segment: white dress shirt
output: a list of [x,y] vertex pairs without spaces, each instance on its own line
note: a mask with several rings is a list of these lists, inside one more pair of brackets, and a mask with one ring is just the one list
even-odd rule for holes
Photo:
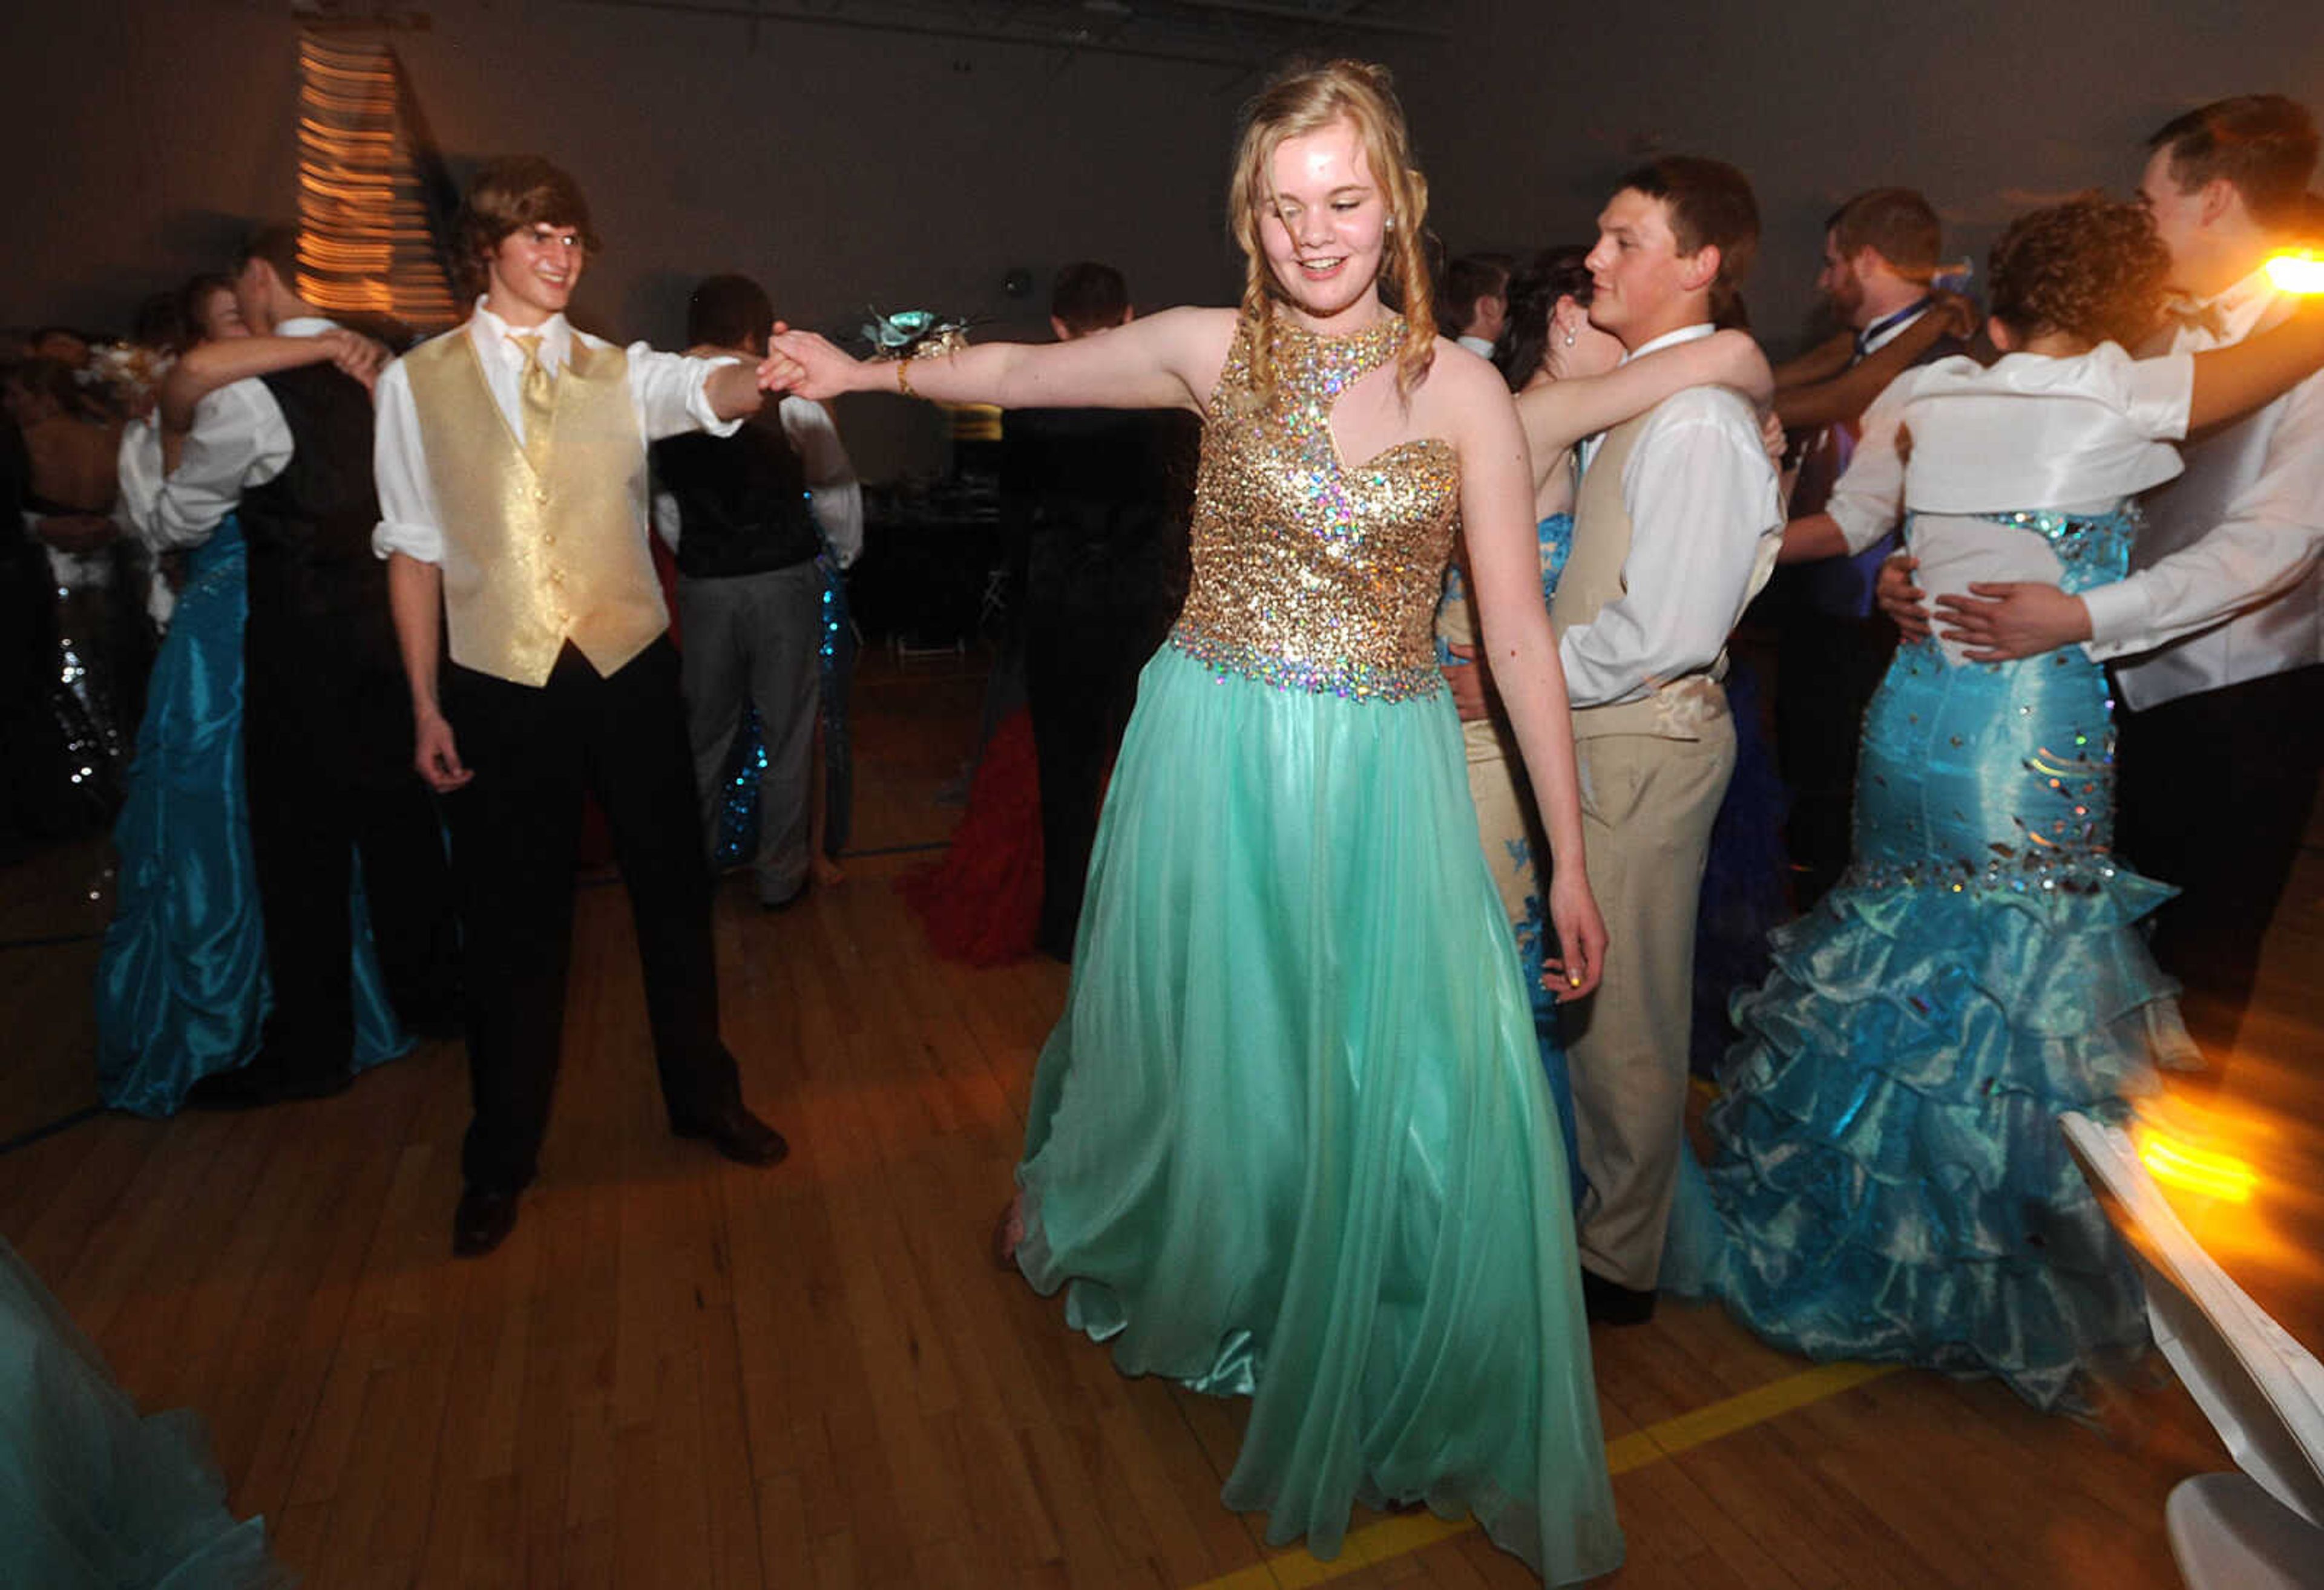
[[[809,492],[810,510],[843,569],[851,566],[860,554],[864,536],[861,487],[828,409],[822,403],[785,396],[777,411],[787,437],[800,458]],[[681,510],[673,493],[657,489],[652,499],[654,528],[673,554],[678,549],[683,528]]]
[[116,455],[117,494],[115,513],[115,521],[157,553],[171,550],[171,545],[159,538],[158,513],[164,480],[163,455],[157,418],[149,415],[130,419],[124,427]]
[[[1987,368],[1963,355],[1908,372],[1891,385],[1867,412],[1857,450],[1826,507],[1853,552],[1875,544],[1911,512],[1910,550],[1920,561],[1916,582],[1932,597],[1965,593],[1971,582],[2060,583],[2063,569],[2050,542],[2038,532],[1973,516],[2043,510],[2091,515],[2117,510],[2131,496],[2178,475],[2182,465],[2170,441],[2185,435],[2193,366],[2185,354],[2138,362],[2110,342],[2085,354],[2061,358],[2014,353]],[[1939,637],[1949,662],[1964,661],[1962,647]],[[2101,585],[2083,594],[2089,602],[2109,587]]]
[[[2123,695],[2135,707],[2324,660],[2324,591],[2318,564],[2324,556],[2324,374],[2312,375],[2244,423],[2270,427],[2251,475],[2234,488],[2224,518],[2198,539],[2143,565],[2126,580],[2084,596],[2092,628],[2091,655],[2110,659],[2178,641],[2167,653],[2125,662],[2116,671]],[[2278,291],[2260,270],[2209,302],[2222,322],[2220,335],[2193,326],[2181,327],[2171,345],[2180,354],[2233,345],[2286,318],[2299,300]]]
[[1468,335],[1462,335],[1455,339],[1457,345],[1490,362],[1496,345],[1492,340]]
[[[208,393],[198,404],[178,465],[160,489],[148,539],[159,550],[199,545],[234,509],[244,492],[274,479],[289,464],[294,453],[293,435],[276,399],[262,379],[251,376]],[[301,316],[277,324],[272,335],[289,337],[312,336],[335,328],[332,320]]]
[[[1755,409],[1745,396],[1728,388],[1702,385],[1676,393],[1652,411],[1629,454],[1622,480],[1623,499],[1631,521],[1631,545],[1623,567],[1624,593],[1600,609],[1588,624],[1567,630],[1558,640],[1571,703],[1576,707],[1608,705],[1644,697],[1655,685],[1709,668],[1719,659],[1729,632],[1768,568],[1767,549],[1785,522],[1775,469],[1763,446]],[[1632,352],[1630,358],[1712,335],[1715,327],[1704,323],[1667,334]]]
[[[373,537],[373,551],[383,559],[398,551],[424,563],[441,564],[445,556],[442,518],[427,462],[417,408],[404,365],[399,360],[383,372],[377,386],[374,470],[383,518]],[[717,366],[740,362],[730,357],[699,358],[661,352],[641,341],[627,347],[627,385],[643,444],[696,428],[720,436],[733,435],[742,420],[721,420],[710,405],[706,384]],[[521,385],[526,356],[512,337],[540,334],[540,361],[554,378],[565,369],[575,337],[592,349],[613,345],[572,327],[561,313],[533,328],[514,328],[479,300],[461,333],[470,338],[495,403],[515,436],[523,436]]]

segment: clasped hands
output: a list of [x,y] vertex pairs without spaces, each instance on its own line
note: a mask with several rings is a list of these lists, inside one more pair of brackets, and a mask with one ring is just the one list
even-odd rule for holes
[[1926,593],[1912,583],[1919,560],[1901,552],[1884,562],[1876,586],[1876,600],[1909,643],[1927,639],[1934,626],[1940,639],[1962,647],[1965,657],[1976,662],[1999,662],[2026,657],[2090,639],[2092,629],[2085,602],[2052,584],[2037,582],[1973,582],[1963,594],[1947,594],[1935,599],[1933,620],[1928,610]]
[[768,353],[756,370],[760,390],[822,402],[852,389],[851,374],[862,364],[817,334],[795,329],[779,319],[770,327]]

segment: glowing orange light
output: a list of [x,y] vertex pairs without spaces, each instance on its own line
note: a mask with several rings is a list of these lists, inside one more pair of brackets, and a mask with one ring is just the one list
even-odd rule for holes
[[2294,294],[2311,295],[2324,293],[2324,261],[2313,249],[2281,253],[2266,262],[2265,268],[2271,282],[2279,290]]
[[2249,1202],[2255,1190],[2257,1175],[2248,1163],[2234,1156],[2186,1144],[2159,1132],[2145,1130],[2139,1134],[2139,1158],[2159,1183],[2231,1203]]
[[337,43],[309,34],[300,44],[300,295],[326,311],[384,313],[422,328],[450,324],[460,316],[420,197],[411,134],[401,112],[399,65],[384,45]]

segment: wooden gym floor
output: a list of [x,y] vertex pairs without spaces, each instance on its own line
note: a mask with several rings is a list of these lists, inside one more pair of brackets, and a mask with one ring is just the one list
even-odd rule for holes
[[[23,1140],[94,1105],[88,985],[110,896],[102,845],[49,851],[7,869],[0,933],[0,1234],[51,1284],[144,1408],[192,1407],[208,1420],[239,1512],[263,1512],[279,1552],[309,1586],[1004,1586],[1527,1585],[1531,1576],[1468,1528],[1415,1514],[1361,1518],[1337,1562],[1262,1549],[1259,1521],[1220,1506],[1242,1406],[1121,1376],[1044,1300],[986,1258],[986,1235],[1006,1195],[1033,1057],[1063,998],[1065,970],[1044,960],[979,972],[934,961],[892,883],[931,858],[958,814],[930,798],[970,750],[982,678],[973,663],[903,671],[872,657],[856,692],[859,817],[848,881],[776,916],[730,878],[717,907],[725,1025],[752,1102],[791,1137],[790,1161],[769,1172],[738,1169],[666,1134],[647,1052],[631,932],[620,889],[593,879],[580,896],[566,1064],[541,1178],[507,1247],[480,1263],[447,1255],[466,1082],[457,1044],[430,1043],[327,1102],[156,1124],[105,1113]],[[1595,1335],[1597,1375],[1630,1561],[1611,1584],[1644,1586],[2172,1586],[2162,1505],[2176,1480],[2229,1461],[2175,1385],[2128,1394],[2099,1429],[2032,1412],[1995,1384],[1801,1363],[1762,1347],[1712,1308],[1666,1305],[1650,1327]],[[2223,1089],[2206,1101],[2262,1172],[2253,1205],[2189,1211],[2223,1261],[2302,1340],[2324,1341],[2324,1141],[2315,1077],[2324,999],[2324,855],[2310,849],[2271,937],[2263,1019]]]

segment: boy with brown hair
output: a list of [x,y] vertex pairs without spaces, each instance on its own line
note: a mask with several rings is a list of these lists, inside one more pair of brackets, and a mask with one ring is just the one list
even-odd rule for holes
[[672,1129],[745,1164],[775,1163],[787,1144],[742,1105],[736,1062],[719,1038],[709,871],[701,848],[677,656],[646,540],[647,446],[660,437],[698,428],[726,435],[762,400],[752,367],[609,344],[570,326],[564,313],[595,243],[585,198],[570,176],[537,156],[490,164],[468,191],[459,236],[484,289],[468,322],[416,348],[381,377],[375,462],[382,516],[373,544],[389,563],[390,596],[414,709],[416,768],[446,800],[467,945],[467,1036],[474,1100],[454,1235],[456,1255],[488,1253],[513,1228],[521,1190],[534,1177],[559,1056],[582,792],[593,793],[606,813],[635,922],[657,1065]]
[[[1631,1324],[1650,1317],[1678,1164],[1688,1072],[1694,919],[1711,825],[1735,765],[1735,733],[1723,686],[1726,636],[1771,565],[1784,520],[1752,403],[1731,389],[1696,385],[1585,445],[1572,554],[1551,605],[1573,713],[1587,866],[1612,942],[1623,947],[1596,993],[1571,1011],[1568,1028],[1581,1165],[1591,1185],[1576,1221],[1587,1307],[1594,1319]],[[1630,357],[1705,336],[1739,310],[1740,284],[1756,252],[1759,219],[1749,182],[1731,165],[1698,157],[1665,156],[1628,174],[1603,209],[1588,265],[1592,273],[1591,323],[1621,341]]]

